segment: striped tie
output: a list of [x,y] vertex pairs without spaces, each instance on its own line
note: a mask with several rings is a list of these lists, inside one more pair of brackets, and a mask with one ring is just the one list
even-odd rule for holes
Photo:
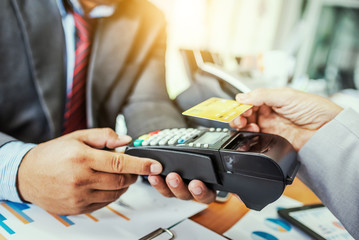
[[76,29],[76,36],[75,64],[74,69],[72,86],[70,91],[68,91],[66,101],[64,121],[63,134],[67,134],[76,130],[83,129],[87,128],[86,115],[86,87],[87,73],[89,62],[90,53],[91,47],[91,26],[84,18],[84,17],[73,11],[73,15]]

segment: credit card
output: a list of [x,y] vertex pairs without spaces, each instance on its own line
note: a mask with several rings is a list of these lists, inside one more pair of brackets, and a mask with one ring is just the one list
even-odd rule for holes
[[252,105],[247,105],[236,102],[238,101],[213,97],[213,98],[208,99],[183,112],[182,114],[188,116],[201,118],[206,119],[228,123],[238,116],[246,111],[252,107]]

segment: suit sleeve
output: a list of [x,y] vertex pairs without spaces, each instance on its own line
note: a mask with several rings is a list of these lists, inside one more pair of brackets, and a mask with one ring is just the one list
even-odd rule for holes
[[305,184],[310,187],[313,191],[330,210],[336,216],[355,239],[359,239],[359,189],[358,185],[359,181],[359,114],[349,108],[341,112],[336,118],[322,127],[317,132],[303,147],[299,152],[299,159],[302,165],[298,175]]
[[186,127],[184,119],[179,111],[170,99],[168,95],[166,87],[165,68],[165,44],[166,40],[165,27],[165,23],[162,28],[158,31],[158,36],[151,49],[136,83],[124,109],[123,113],[124,113],[128,130],[128,134],[132,136],[139,136],[140,134],[159,129],[178,127]]
[[18,194],[16,182],[17,182],[17,175],[18,169],[23,158],[29,150],[30,150],[36,145],[34,144],[24,143],[20,141],[12,141],[5,144],[0,147],[0,180],[1,184],[0,189],[0,200],[7,200],[17,202],[22,202]]

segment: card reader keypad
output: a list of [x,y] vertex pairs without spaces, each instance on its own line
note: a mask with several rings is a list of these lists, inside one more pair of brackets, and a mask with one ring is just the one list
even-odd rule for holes
[[174,128],[172,129],[167,129],[154,131],[143,135],[136,139],[133,143],[134,147],[143,146],[174,146],[172,145],[184,146],[185,145],[190,147],[207,148],[209,147],[209,144],[194,143],[190,141],[207,131],[214,132],[227,132],[230,130],[226,128],[212,128],[203,130],[199,129],[191,128]]

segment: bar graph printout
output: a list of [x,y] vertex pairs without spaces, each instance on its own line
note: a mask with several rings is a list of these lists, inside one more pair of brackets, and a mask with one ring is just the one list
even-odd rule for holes
[[74,239],[110,239],[137,239],[160,227],[168,227],[201,211],[207,207],[206,205],[192,201],[184,201],[174,198],[166,198],[159,194],[155,189],[139,180],[137,183],[130,187],[128,191],[117,201],[101,209],[91,213],[73,216],[67,216],[52,214],[34,205],[0,201],[0,240],[15,239],[57,239],[61,240],[65,239],[69,240]]

